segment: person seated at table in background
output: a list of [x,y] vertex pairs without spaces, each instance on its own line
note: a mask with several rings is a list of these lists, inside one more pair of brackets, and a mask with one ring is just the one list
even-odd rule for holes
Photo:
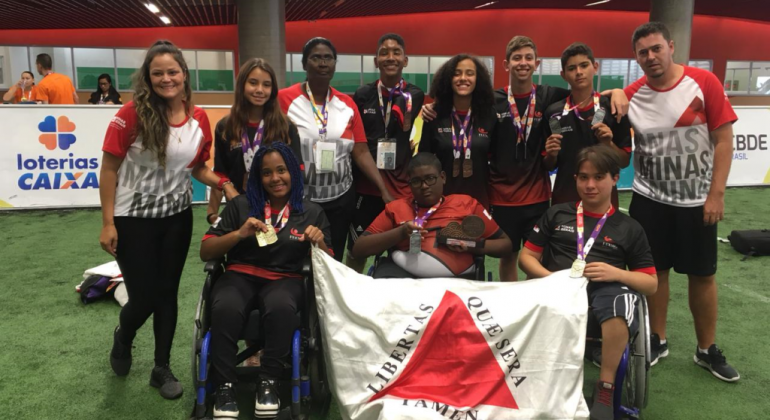
[[580,202],[558,204],[548,209],[534,228],[521,254],[519,266],[531,278],[545,277],[556,271],[571,269],[571,277],[585,277],[590,281],[587,288],[591,311],[601,325],[602,341],[600,355],[593,356],[594,362],[600,366],[600,375],[595,387],[590,419],[612,420],[614,416],[613,398],[615,377],[622,355],[630,337],[637,331],[639,319],[635,316],[640,294],[651,295],[657,290],[657,277],[650,247],[643,229],[637,221],[617,211],[611,203],[612,191],[619,178],[620,158],[610,146],[597,145],[580,150],[577,155],[575,176]]
[[3,96],[3,102],[15,103],[28,102],[33,102],[35,99],[36,89],[34,76],[32,72],[28,71],[23,71],[20,80],[9,88],[9,89]]
[[106,105],[117,105],[122,104],[120,95],[112,84],[112,80],[110,74],[101,74],[98,78],[98,87],[96,91],[92,93],[88,102],[91,104]]
[[301,271],[304,258],[308,256],[312,244],[330,253],[331,243],[329,223],[322,208],[317,204],[303,199],[303,178],[299,163],[290,147],[281,141],[275,141],[259,148],[252,163],[245,194],[239,195],[229,201],[219,220],[210,227],[201,244],[200,257],[205,261],[226,256],[225,272],[214,284],[211,296],[211,345],[212,381],[217,387],[214,409],[214,418],[238,418],[239,412],[233,387],[237,383],[236,364],[238,338],[253,307],[258,305],[263,320],[265,340],[255,406],[255,418],[274,418],[279,411],[278,383],[290,354],[292,333],[300,326],[299,312],[302,305],[303,284]]
[[[430,152],[416,154],[409,162],[407,169],[411,191],[414,198],[402,198],[386,204],[385,208],[357,241],[352,251],[355,258],[366,258],[392,249],[390,258],[381,260],[375,273],[374,278],[411,278],[460,277],[473,279],[475,272],[474,255],[488,255],[497,257],[511,251],[511,242],[480,203],[470,196],[459,194],[443,196],[446,175],[438,158]],[[465,245],[444,245],[437,242],[438,230],[453,222],[460,224],[466,216],[476,215],[483,225],[483,232],[479,237],[485,241],[481,247],[469,247]],[[419,251],[411,249],[412,235],[418,236],[420,246]]]

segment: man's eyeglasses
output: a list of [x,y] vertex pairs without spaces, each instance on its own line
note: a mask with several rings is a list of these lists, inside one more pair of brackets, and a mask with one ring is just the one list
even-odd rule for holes
[[333,64],[336,62],[336,58],[333,57],[335,56],[329,55],[322,56],[318,55],[312,55],[308,57],[309,62],[310,61],[314,64],[319,64],[323,62],[327,63],[328,64]]
[[426,186],[431,186],[435,185],[439,177],[434,175],[429,175],[424,178],[413,178],[409,180],[409,185],[413,188],[420,188],[424,182]]

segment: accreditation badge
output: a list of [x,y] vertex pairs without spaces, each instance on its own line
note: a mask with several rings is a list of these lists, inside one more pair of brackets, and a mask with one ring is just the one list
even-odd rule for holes
[[409,254],[420,254],[421,252],[422,241],[420,233],[418,230],[414,230],[410,235],[409,240]]
[[378,169],[387,170],[394,170],[396,167],[396,138],[379,138],[377,144],[376,165]]
[[336,142],[332,142],[318,141],[315,146],[315,153],[316,173],[331,173],[335,171],[336,153]]

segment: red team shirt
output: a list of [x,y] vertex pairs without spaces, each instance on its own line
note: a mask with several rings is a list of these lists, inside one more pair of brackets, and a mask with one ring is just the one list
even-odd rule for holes
[[185,121],[177,125],[171,125],[166,152],[166,163],[165,168],[159,165],[154,153],[148,150],[143,150],[142,138],[134,135],[138,117],[132,100],[120,109],[109,124],[102,150],[123,159],[118,171],[114,216],[124,216],[150,218],[168,217],[186,210],[192,202],[192,185],[190,176],[193,168],[199,163],[206,162],[209,158],[212,140],[208,117],[201,108],[194,107],[192,117],[188,116]]
[[725,124],[737,121],[737,117],[718,79],[712,72],[684,65],[684,72],[680,80],[671,88],[661,91],[648,85],[646,75],[624,89],[630,103],[629,115],[635,134],[634,168],[635,172],[633,191],[656,201],[680,207],[696,207],[704,204],[711,185],[714,155],[714,146],[710,138],[710,132]]
[[301,142],[302,159],[305,164],[305,192],[308,198],[315,202],[330,202],[340,197],[351,188],[353,181],[351,160],[354,143],[366,143],[367,139],[358,109],[352,98],[330,87],[331,94],[328,106],[327,140],[336,142],[336,165],[334,173],[316,173],[314,147],[319,140],[319,126],[316,122],[310,101],[301,82],[279,91],[278,97],[281,108],[297,126]]
[[[409,239],[404,240],[397,244],[396,249],[391,254],[394,263],[417,277],[452,277],[469,273],[474,267],[473,255],[469,253],[456,253],[445,246],[436,244],[437,230],[427,232],[422,244],[422,253],[417,255],[409,254]],[[443,202],[433,215],[428,218],[424,225],[426,229],[433,227],[444,227],[451,222],[461,222],[464,217],[470,215],[478,215],[485,223],[485,230],[481,238],[490,239],[496,239],[502,235],[502,231],[489,214],[479,202],[467,195],[456,194],[446,196]],[[365,231],[371,234],[386,232],[396,228],[406,222],[414,221],[415,215],[412,199],[401,198],[386,204],[385,209]],[[428,208],[420,208],[420,216],[424,215]]]

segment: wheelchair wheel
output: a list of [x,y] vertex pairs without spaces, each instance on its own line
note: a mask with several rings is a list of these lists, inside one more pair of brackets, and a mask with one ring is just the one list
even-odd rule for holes
[[[208,346],[204,349],[204,340],[209,327],[206,300],[210,287],[210,275],[209,275],[200,294],[196,308],[191,349],[191,363],[192,377],[195,390],[195,401],[192,418],[197,419],[203,419],[207,415],[208,403],[207,399],[210,385],[207,380],[209,371],[208,355],[202,355]],[[203,369],[205,373],[201,379],[201,372],[202,364],[204,364]]]
[[647,311],[647,303],[645,298],[641,297],[637,310],[637,316],[639,320],[639,329],[634,339],[629,347],[629,359],[626,379],[624,384],[626,389],[626,402],[628,406],[641,410],[647,406],[648,396],[648,373],[650,365],[650,338],[649,319]]
[[313,307],[308,310],[310,338],[307,353],[311,392],[310,412],[311,418],[318,419],[326,419],[330,409],[331,399],[331,390],[327,374],[325,362],[323,355],[323,346],[320,322],[315,304],[314,296],[310,299]]

